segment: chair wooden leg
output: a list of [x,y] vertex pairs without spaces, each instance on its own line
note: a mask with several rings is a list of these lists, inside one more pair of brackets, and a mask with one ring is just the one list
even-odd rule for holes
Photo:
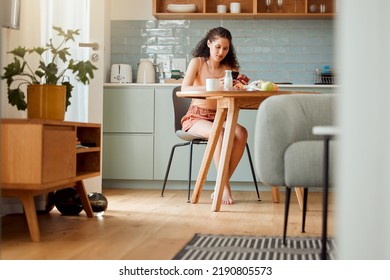
[[289,211],[290,200],[291,194],[291,188],[287,187],[286,186],[285,203],[285,207],[284,220],[283,237],[283,244],[286,245],[286,241],[287,227]]
[[275,186],[273,186],[272,189],[272,198],[274,203],[279,203],[280,201],[280,196],[279,187]]

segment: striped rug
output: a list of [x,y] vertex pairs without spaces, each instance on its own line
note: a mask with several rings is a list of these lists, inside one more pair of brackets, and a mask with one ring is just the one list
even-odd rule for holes
[[[320,237],[287,237],[287,245],[283,245],[282,237],[241,236],[227,235],[218,235],[196,234],[179,253],[174,256],[173,260],[320,260],[321,242]],[[330,238],[327,243],[328,260],[335,260],[335,244],[334,239]]]

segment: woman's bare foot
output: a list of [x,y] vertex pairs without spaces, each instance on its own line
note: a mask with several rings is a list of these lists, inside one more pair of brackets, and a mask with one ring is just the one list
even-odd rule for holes
[[[230,188],[225,187],[223,192],[222,199],[222,204],[230,205],[234,203],[231,193]],[[211,195],[211,199],[215,198],[214,197],[214,191]]]

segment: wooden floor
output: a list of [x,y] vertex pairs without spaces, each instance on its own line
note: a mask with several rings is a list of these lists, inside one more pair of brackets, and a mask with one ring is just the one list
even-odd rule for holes
[[[42,214],[38,216],[41,234],[41,242],[31,242],[24,216],[20,214],[8,215],[2,218],[1,259],[19,260],[24,259],[39,259],[68,260],[66,259],[113,260],[130,259],[137,260],[153,260],[170,259],[197,233],[252,235],[275,235],[280,236],[282,232],[284,204],[284,191],[281,195],[281,203],[273,204],[270,191],[261,192],[261,199],[258,203],[256,193],[247,191],[234,192],[235,205],[222,205],[220,212],[211,212],[210,191],[203,191],[199,203],[195,204],[186,203],[186,191],[178,190],[166,190],[165,197],[160,197],[160,190],[103,189],[103,193],[108,199],[108,208],[102,217],[87,218],[83,211],[77,216],[63,216],[55,208],[48,214]],[[301,233],[301,213],[295,195],[292,196],[289,219],[288,236],[321,236],[321,193],[314,192],[309,195],[309,210],[307,214],[306,233]],[[333,232],[333,221],[332,217],[333,207],[331,195],[330,199],[329,234]]]

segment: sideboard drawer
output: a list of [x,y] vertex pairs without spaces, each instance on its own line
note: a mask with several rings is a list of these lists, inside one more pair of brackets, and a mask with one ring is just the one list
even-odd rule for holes
[[76,135],[75,128],[71,126],[58,126],[34,124],[27,125],[19,123],[5,123],[1,125],[1,147],[2,163],[8,163],[2,164],[1,173],[3,183],[12,184],[40,184],[76,176]]
[[42,164],[43,168],[42,173],[42,182],[44,183],[76,176],[76,142],[75,144],[76,134],[75,127],[71,126],[57,126],[45,125],[43,129],[43,145]]

